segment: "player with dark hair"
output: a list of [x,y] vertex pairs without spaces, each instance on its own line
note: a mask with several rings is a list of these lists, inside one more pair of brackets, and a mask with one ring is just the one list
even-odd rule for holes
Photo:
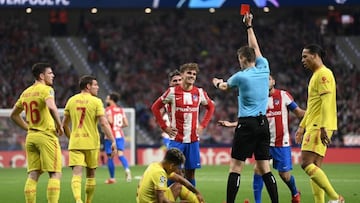
[[269,77],[270,71],[267,59],[262,56],[255,34],[252,27],[252,14],[248,13],[244,17],[244,22],[246,26],[248,38],[248,46],[241,47],[237,52],[239,64],[241,70],[231,76],[226,82],[218,78],[213,78],[213,83],[215,87],[223,91],[236,88],[238,89],[238,104],[239,108],[238,113],[238,122],[233,140],[231,153],[230,170],[227,183],[227,203],[234,203],[240,186],[240,175],[245,165],[245,160],[254,154],[257,166],[259,169],[268,192],[272,203],[278,203],[278,194],[276,181],[270,169],[269,162],[269,151],[270,139],[269,124],[265,114],[267,108],[269,89]]
[[177,70],[172,71],[168,74],[169,86],[170,87],[171,87],[181,84],[182,79],[181,76],[181,72],[180,74],[179,70],[175,69]]
[[330,199],[329,203],[341,203],[345,202],[344,198],[335,191],[325,173],[321,168],[323,159],[326,153],[327,147],[330,143],[333,132],[337,129],[337,118],[336,95],[336,82],[332,71],[324,65],[323,60],[325,53],[319,45],[311,44],[304,47],[302,51],[302,63],[304,67],[312,71],[313,73],[308,86],[308,92],[307,109],[296,133],[296,143],[302,143],[301,148],[302,161],[301,166],[308,175],[309,176],[315,201],[315,203],[323,203],[325,192]]
[[[270,134],[270,152],[273,162],[273,166],[278,172],[280,177],[290,190],[292,199],[291,200],[292,203],[300,203],[300,195],[301,195],[296,187],[294,176],[290,172],[292,169],[291,144],[290,135],[288,124],[289,120],[288,111],[292,111],[298,118],[303,118],[305,111],[298,106],[289,92],[274,88],[275,81],[270,74],[269,81],[269,98],[266,116],[269,122]],[[254,171],[253,186],[256,203],[261,203],[261,195],[263,183],[258,167],[255,164]]]
[[[69,166],[72,167],[73,173],[71,184],[72,190],[76,203],[82,203],[81,197],[82,177],[82,173],[83,167],[86,167],[85,200],[86,203],[91,203],[94,195],[96,185],[95,174],[98,162],[100,147],[100,137],[97,126],[99,122],[104,134],[111,142],[112,156],[117,152],[116,143],[111,131],[111,128],[105,116],[105,111],[101,99],[97,98],[99,87],[96,79],[94,76],[86,75],[80,78],[79,85],[81,92],[71,97],[67,102],[64,111],[64,117],[62,122],[66,135],[69,139]],[[70,128],[70,121],[71,123],[71,131]]]
[[[60,184],[62,165],[62,160],[61,149],[58,138],[64,133],[56,104],[55,103],[55,94],[52,87],[55,76],[49,63],[37,63],[32,66],[32,73],[35,79],[34,84],[24,90],[15,104],[11,113],[10,117],[18,126],[27,131],[25,146],[27,161],[27,168],[28,176],[25,185],[24,192],[26,203],[31,203],[36,202],[37,183],[40,176],[44,172],[48,172],[49,178],[47,188],[47,197],[48,203],[58,203],[60,194]],[[26,122],[20,113],[25,110]]]
[[[181,84],[182,79],[181,76],[180,72],[177,70],[173,70],[175,71],[171,71],[168,75],[169,87],[172,87]],[[169,106],[170,105],[165,105],[165,106],[163,109],[163,118],[167,125],[170,126],[170,115],[171,117],[170,110],[171,110]],[[166,147],[164,148],[168,148],[170,142],[170,138],[168,134],[167,133],[163,131],[161,135],[162,135],[162,137],[163,145]]]
[[[169,148],[178,148],[183,152],[186,158],[184,169],[185,169],[185,176],[194,186],[196,185],[195,178],[195,169],[201,167],[200,162],[200,153],[199,136],[208,124],[214,111],[214,104],[205,91],[201,88],[194,86],[195,81],[199,70],[198,64],[194,63],[187,63],[180,66],[180,71],[182,79],[181,84],[167,89],[165,93],[154,102],[151,109],[155,117],[157,122],[163,131],[167,133],[171,137],[175,139],[170,141]],[[170,127],[166,124],[162,117],[161,110],[167,104],[169,104],[171,117]],[[199,124],[199,110],[201,104],[207,109],[201,122]]]
[[[187,180],[183,177],[177,173],[182,164],[185,162],[185,158],[183,154],[180,150],[175,148],[172,148],[166,151],[163,161],[150,164],[145,171],[140,181],[137,189],[136,202],[139,203],[171,202],[175,202],[178,197],[183,200],[190,203],[200,203],[204,202],[203,198],[199,191]],[[168,178],[174,182],[171,186],[167,187],[167,182]]]
[[[123,108],[117,104],[120,98],[119,94],[114,92],[109,94],[106,98],[106,102],[107,106],[105,110],[107,119],[111,127],[112,133],[115,139],[117,147],[117,154],[118,158],[122,164],[122,165],[125,170],[125,178],[127,182],[131,182],[132,177],[131,176],[131,172],[126,157],[124,156],[125,144],[125,136],[124,132],[122,128],[128,127],[128,120]],[[107,163],[110,176],[111,177],[104,182],[108,184],[116,183],[115,174],[115,167],[113,159],[111,155],[112,151],[111,147],[112,143],[111,140],[105,138],[104,143],[106,153],[108,157]]]

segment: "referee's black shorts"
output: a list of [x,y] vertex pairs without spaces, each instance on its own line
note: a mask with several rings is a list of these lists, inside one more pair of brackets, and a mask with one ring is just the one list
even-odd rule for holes
[[231,157],[238,160],[245,161],[247,158],[251,158],[253,153],[256,160],[268,160],[270,156],[269,151],[270,139],[269,124],[266,116],[262,115],[255,117],[240,117],[238,120],[238,124],[236,128],[232,146]]

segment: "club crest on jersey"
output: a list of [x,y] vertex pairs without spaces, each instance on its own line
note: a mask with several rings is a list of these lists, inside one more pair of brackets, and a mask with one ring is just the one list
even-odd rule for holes
[[167,180],[164,176],[160,176],[160,185],[163,185],[161,186],[166,185],[164,184],[168,181]]
[[328,79],[324,76],[321,78],[321,82],[322,84],[329,83]]
[[197,102],[199,98],[198,95],[192,95],[192,97],[193,101]]
[[280,100],[278,99],[274,99],[274,105],[279,105],[280,104]]

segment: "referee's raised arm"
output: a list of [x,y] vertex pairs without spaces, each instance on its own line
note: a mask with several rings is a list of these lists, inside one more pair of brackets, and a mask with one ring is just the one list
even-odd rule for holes
[[243,21],[246,27],[247,32],[248,36],[248,43],[249,47],[253,48],[255,50],[255,54],[257,58],[258,57],[262,56],[262,54],[259,47],[256,36],[255,35],[252,24],[253,15],[250,13],[248,13],[244,15]]

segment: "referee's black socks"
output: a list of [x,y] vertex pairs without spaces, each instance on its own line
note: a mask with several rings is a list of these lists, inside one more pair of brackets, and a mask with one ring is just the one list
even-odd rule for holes
[[226,202],[229,203],[234,203],[235,201],[236,196],[239,189],[240,183],[240,174],[232,172],[230,173],[229,174],[227,184],[227,198]]
[[272,173],[270,172],[267,173],[262,176],[262,177],[265,184],[270,197],[272,203],[277,203],[279,202],[278,197],[277,185],[276,180]]

